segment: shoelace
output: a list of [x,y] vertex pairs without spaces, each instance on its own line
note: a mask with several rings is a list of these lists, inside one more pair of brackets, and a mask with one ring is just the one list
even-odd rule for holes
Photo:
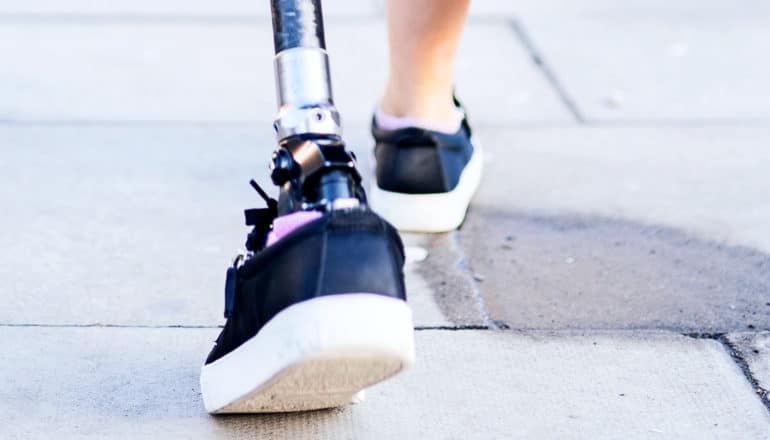
[[278,214],[278,203],[276,199],[269,197],[267,193],[262,189],[256,181],[252,179],[249,183],[266,203],[267,207],[263,208],[248,209],[244,211],[245,217],[245,222],[247,226],[253,226],[253,230],[248,234],[245,246],[248,251],[256,252],[264,248],[269,233],[272,227],[272,223]]
[[[248,234],[245,246],[249,252],[258,252],[264,248],[274,220],[277,216],[278,201],[273,198],[269,197],[265,191],[260,187],[256,181],[252,179],[249,183],[266,203],[267,208],[260,208],[248,209],[244,211],[246,226],[253,226],[252,231]],[[248,258],[245,254],[241,253],[234,260],[232,265],[227,269],[225,287],[225,304],[224,317],[229,318],[233,313],[238,283],[238,270],[239,266],[244,260]]]

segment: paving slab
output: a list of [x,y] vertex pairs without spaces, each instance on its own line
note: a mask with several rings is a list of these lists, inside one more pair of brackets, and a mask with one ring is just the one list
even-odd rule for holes
[[770,188],[770,157],[766,150],[770,126],[676,126],[617,128],[553,127],[546,129],[498,129],[480,126],[476,131],[485,148],[485,176],[473,206],[536,214],[581,214],[602,216],[668,226],[690,232],[704,239],[751,247],[770,253],[770,237],[766,226],[770,220],[770,204],[766,203]]
[[52,426],[61,437],[113,437],[150,438],[162,431],[167,438],[258,438],[496,438],[513,436],[530,438],[597,437],[647,438],[657,435],[673,438],[767,438],[770,417],[721,346],[713,341],[691,339],[668,334],[546,336],[484,331],[418,331],[418,366],[398,378],[368,390],[365,403],[339,410],[272,416],[207,417],[202,410],[197,381],[198,367],[216,333],[211,329],[18,328],[0,328],[10,347],[1,368],[8,380],[0,387],[1,433],[4,438],[42,438],[50,435]]
[[204,414],[199,396],[198,368],[216,333],[212,329],[24,328],[0,328],[7,350],[0,372],[5,379],[0,387],[0,436],[9,439],[48,438],[52,432],[67,438],[157,438],[159,432],[166,438],[465,438],[653,438],[727,438],[766,439],[770,430],[770,416],[719,343],[662,333],[638,334],[632,336],[601,334],[569,335],[530,335],[507,332],[471,331],[417,331],[418,357],[416,367],[395,379],[369,389],[364,403],[339,410],[260,416],[210,417]]
[[521,2],[518,6],[519,24],[555,74],[565,91],[576,103],[583,116],[590,121],[742,120],[761,120],[767,122],[770,118],[770,85],[766,80],[770,72],[770,61],[757,55],[770,52],[770,30],[766,25],[770,17],[770,9],[765,2],[693,1],[675,2],[634,0],[627,2],[598,1],[586,2],[547,1],[543,2]]
[[[275,113],[272,34],[268,19],[231,23],[179,23],[149,19],[145,22],[67,22],[29,24],[0,23],[0,55],[5,61],[0,68],[0,121],[208,121],[253,121],[261,126],[270,126]],[[465,34],[458,63],[458,89],[474,118],[492,123],[571,120],[554,93],[535,69],[518,40],[505,24],[470,25]],[[383,88],[387,70],[386,32],[383,19],[354,20],[331,17],[326,33],[336,100],[346,124],[369,124],[374,105]],[[18,50],[22,46],[35,50]],[[56,69],[49,75],[39,74]]]
[[[267,165],[273,142],[271,133],[248,126],[176,126],[31,126],[0,126],[0,202],[5,208],[0,224],[7,234],[0,234],[0,300],[6,305],[0,309],[0,323],[28,324],[219,325],[222,321],[224,270],[243,243],[248,230],[243,224],[242,209],[263,204],[246,182],[253,176],[274,194],[274,188],[268,181]],[[407,267],[408,294],[413,302],[417,326],[442,326],[451,324],[437,305],[433,292],[418,270],[423,261],[410,261]],[[363,127],[350,141],[362,159],[360,169],[369,182],[368,135]]]
[[720,332],[770,328],[770,256],[748,248],[733,247],[701,240],[677,230],[605,218],[570,216],[537,216],[479,209],[473,211],[462,230],[461,241],[492,319],[502,321],[516,329],[612,328],[629,329],[648,329],[663,328],[687,332]]
[[766,194],[770,194],[769,157],[762,152],[769,133],[767,128],[695,128],[617,129],[556,128],[546,131],[511,131],[479,130],[483,137],[492,139],[485,143],[487,157],[485,179],[459,237],[472,271],[480,275],[477,285],[487,303],[492,319],[503,320],[515,328],[667,328],[680,330],[720,332],[770,328],[770,244],[766,226],[770,218]]
[[[766,391],[770,391],[770,332],[739,332],[726,335],[728,339],[746,362],[750,372],[760,387]],[[765,397],[770,403],[770,394],[766,394]]]

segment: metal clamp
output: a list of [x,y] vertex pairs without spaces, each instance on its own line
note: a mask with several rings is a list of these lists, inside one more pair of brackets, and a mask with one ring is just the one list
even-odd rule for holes
[[328,56],[325,50],[318,48],[297,47],[282,51],[275,56],[276,89],[278,112],[273,126],[279,140],[302,134],[341,135],[341,120],[332,98]]
[[303,134],[331,135],[340,136],[342,131],[341,128],[340,116],[336,108],[330,105],[301,108],[297,108],[289,106],[285,106],[280,109],[273,125],[278,140],[282,140],[292,136]]

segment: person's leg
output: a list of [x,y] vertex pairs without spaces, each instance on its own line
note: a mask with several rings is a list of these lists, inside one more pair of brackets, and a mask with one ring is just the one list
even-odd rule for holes
[[454,99],[453,92],[455,63],[460,39],[470,0],[387,0],[387,12],[390,52],[389,80],[372,122],[372,133],[375,143],[375,181],[370,190],[368,199],[373,209],[398,228],[405,231],[442,232],[457,228],[463,221],[469,204],[481,180],[482,168],[481,150],[473,145],[470,127],[464,111]]
[[380,103],[380,111],[396,117],[404,117],[427,121],[444,122],[455,121],[457,117],[453,97],[454,68],[458,46],[470,0],[386,0],[386,13],[388,24],[390,55],[389,77],[385,91]]
[[281,189],[276,201],[255,181],[250,182],[267,207],[245,210],[246,224],[252,227],[243,250],[227,269],[225,285],[225,324],[201,370],[201,396],[208,413],[272,412],[308,410],[339,406],[361,398],[359,392],[402,371],[414,362],[414,326],[404,287],[403,251],[397,231],[369,207],[354,158],[341,137],[338,114],[332,98],[320,0],[271,0],[278,114],[274,125],[278,146],[272,156],[270,180]]

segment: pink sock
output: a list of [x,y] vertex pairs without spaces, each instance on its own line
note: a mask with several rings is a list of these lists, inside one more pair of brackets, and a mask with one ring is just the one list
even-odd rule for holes
[[375,111],[375,118],[378,127],[385,130],[396,130],[411,127],[416,127],[448,134],[453,134],[458,131],[464,117],[464,113],[461,109],[457,108],[453,119],[446,121],[434,121],[408,117],[400,117],[391,115],[383,111],[378,104]]
[[273,222],[273,229],[268,236],[266,246],[271,246],[296,229],[321,217],[322,213],[315,211],[298,211],[290,214],[278,217]]

